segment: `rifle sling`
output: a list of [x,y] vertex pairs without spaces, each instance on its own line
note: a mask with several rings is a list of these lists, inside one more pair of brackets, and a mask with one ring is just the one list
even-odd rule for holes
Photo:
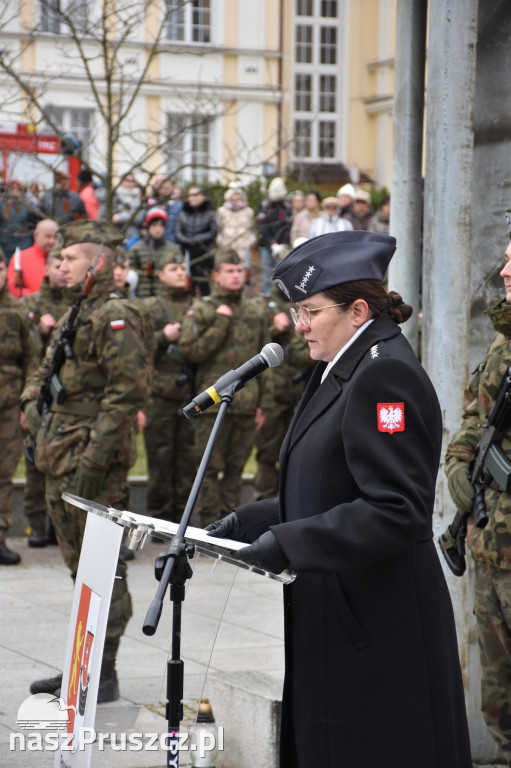
[[90,401],[88,402],[68,401],[60,405],[52,401],[51,411],[56,413],[65,414],[76,416],[95,418],[98,415],[100,408],[99,402]]

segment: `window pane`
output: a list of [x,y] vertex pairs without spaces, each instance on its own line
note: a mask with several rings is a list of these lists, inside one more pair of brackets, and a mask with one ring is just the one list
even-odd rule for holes
[[320,62],[323,64],[336,64],[337,29],[332,26],[325,27],[321,27],[320,34]]
[[307,25],[297,25],[296,30],[296,61],[299,63],[312,63],[312,27]]
[[167,11],[166,24],[166,37],[170,40],[184,40],[185,25],[184,22],[184,13],[185,9],[182,0],[166,0]]
[[296,5],[296,14],[300,16],[312,16],[312,0],[297,0]]
[[326,18],[337,18],[337,0],[321,0],[321,17]]
[[210,0],[193,0],[192,13],[192,40],[195,42],[210,43]]
[[327,76],[320,76],[320,91],[319,110],[322,112],[336,112],[336,76],[325,75]]
[[311,156],[311,121],[296,120],[295,123],[295,156],[298,158],[307,158]]
[[207,181],[209,160],[209,139],[210,121],[197,115],[194,119],[195,123],[191,129],[191,161],[193,178],[200,182]]
[[87,0],[69,0],[65,7],[66,9],[66,14],[72,19],[75,29],[83,34],[87,33],[88,25],[88,5]]
[[295,77],[295,111],[311,111],[311,81],[312,83],[311,75],[303,74],[297,74]]
[[319,156],[322,158],[333,158],[335,155],[335,123],[330,121],[321,121],[319,124]]
[[60,31],[60,14],[59,12],[60,4],[59,0],[41,0],[41,30],[58,34]]
[[176,114],[169,114],[167,117],[167,143],[166,148],[167,169],[170,174],[174,174],[177,170],[181,169],[184,163],[186,119],[184,115]]

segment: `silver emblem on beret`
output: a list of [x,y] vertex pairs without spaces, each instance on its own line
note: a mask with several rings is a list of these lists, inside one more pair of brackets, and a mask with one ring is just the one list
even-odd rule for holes
[[291,296],[289,291],[284,283],[281,279],[277,278],[272,278],[275,283],[279,288],[285,294],[289,300],[291,300]]
[[316,268],[315,266],[311,265],[306,271],[299,284],[295,284],[294,287],[306,294],[307,292],[306,288],[307,284]]

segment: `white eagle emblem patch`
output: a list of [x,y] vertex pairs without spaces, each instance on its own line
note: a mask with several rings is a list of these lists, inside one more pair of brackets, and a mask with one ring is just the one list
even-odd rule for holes
[[395,432],[401,432],[405,430],[405,423],[404,402],[399,403],[377,403],[377,418],[378,430],[381,432],[387,432],[391,434]]

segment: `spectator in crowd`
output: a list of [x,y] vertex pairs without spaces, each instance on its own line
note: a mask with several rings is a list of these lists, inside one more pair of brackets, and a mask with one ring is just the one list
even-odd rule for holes
[[353,206],[355,198],[355,190],[352,184],[348,183],[340,187],[336,195],[339,201],[339,215],[340,217],[348,220],[351,224],[354,230],[360,229],[360,222],[356,214],[355,214]]
[[348,219],[339,216],[339,201],[337,197],[330,196],[323,199],[322,206],[323,213],[312,221],[308,236],[310,238],[329,233],[334,232],[352,230],[352,225]]
[[144,222],[145,235],[128,250],[128,256],[131,267],[136,271],[138,278],[136,289],[136,296],[143,298],[155,295],[157,287],[157,265],[160,259],[167,253],[175,253],[174,244],[168,242],[165,238],[165,230],[168,220],[167,214],[161,207],[154,207],[147,212]]
[[[194,391],[199,392],[208,387],[222,374],[241,365],[248,359],[258,354],[268,339],[265,310],[257,300],[243,298],[244,278],[244,266],[236,251],[220,251],[216,253],[213,275],[213,288],[210,296],[196,299],[183,320],[179,346],[190,361],[197,366]],[[240,501],[242,472],[254,444],[256,426],[255,419],[261,396],[261,377],[251,379],[236,395],[235,401],[228,411],[204,478],[196,509],[203,526],[217,519],[219,511],[229,511]],[[216,408],[211,408],[194,420],[196,453],[196,464],[200,462],[216,416]]]
[[178,346],[182,322],[192,300],[187,287],[188,280],[181,251],[177,245],[170,245],[158,262],[158,288],[156,296],[146,299],[144,303],[153,334],[152,348],[154,352],[151,394],[146,411],[147,422],[144,431],[148,471],[147,500],[147,514],[179,523],[195,477],[195,458],[193,440],[193,425],[181,413],[182,406],[190,401],[195,393],[194,386],[193,367]]
[[368,226],[368,230],[376,233],[389,235],[390,209],[390,196],[387,195],[381,200],[379,209],[371,219]]
[[303,211],[305,203],[305,196],[303,192],[299,190],[295,190],[289,197],[289,201],[291,206],[293,216],[295,216],[302,211]]
[[152,182],[152,195],[147,202],[151,207],[156,206],[164,210],[168,218],[165,231],[165,239],[170,242],[176,242],[175,237],[175,221],[178,213],[182,210],[183,204],[181,200],[175,198],[174,191],[174,186],[170,178],[162,174],[155,176]]
[[21,251],[12,258],[7,269],[7,282],[9,293],[17,297],[25,296],[39,290],[46,273],[47,256],[56,243],[57,237],[58,224],[53,219],[42,219],[36,226],[33,237],[34,241],[32,246]]
[[85,208],[87,218],[93,220],[98,219],[99,215],[100,203],[94,192],[93,181],[91,172],[86,168],[82,167],[78,173],[77,178],[79,194]]
[[61,225],[72,221],[86,218],[86,213],[84,205],[79,195],[69,189],[69,175],[65,172],[60,170],[54,172],[54,188],[48,191],[44,194],[39,207],[46,217],[54,219]]
[[0,199],[0,245],[7,265],[16,248],[23,250],[30,247],[33,242],[32,234],[38,218],[32,208],[28,203],[23,194],[24,186],[22,182],[17,179],[11,179],[7,184],[5,192]]
[[191,265],[192,289],[195,294],[208,295],[210,290],[210,281],[211,271],[214,265],[214,252],[217,229],[215,212],[213,204],[205,195],[201,187],[192,185],[188,192],[187,200],[183,203],[183,207],[176,217],[175,233],[176,241],[181,247],[183,254],[188,253]]
[[355,197],[353,205],[354,214],[356,215],[360,224],[359,229],[366,230],[368,229],[370,222],[374,214],[374,210],[371,204],[371,196],[366,190],[360,189],[355,190]]
[[[94,265],[95,277],[91,291],[80,307],[80,320],[74,340],[72,359],[66,359],[58,375],[68,396],[63,404],[52,403],[51,410],[42,424],[36,404],[51,361],[54,341],[66,316],[60,319],[43,361],[27,382],[21,399],[31,434],[35,436],[37,467],[46,474],[46,503],[65,562],[74,578],[77,571],[86,518],[79,509],[62,501],[62,492],[67,491],[102,504],[109,504],[120,509],[127,508],[129,491],[127,476],[135,454],[135,423],[137,411],[144,408],[149,391],[148,357],[144,343],[143,320],[132,302],[119,299],[114,292],[113,254],[122,237],[115,227],[98,221],[83,220],[66,225],[59,231],[62,236],[62,270],[68,288],[76,288],[82,284],[89,269]],[[126,565],[121,554],[118,562],[106,631],[98,693],[98,702],[113,701],[120,697],[115,662],[120,640],[131,614],[131,601],[126,578]],[[32,682],[31,693],[59,695],[63,675]]]
[[248,205],[245,192],[237,182],[231,182],[225,192],[223,205],[219,207],[216,213],[218,232],[216,239],[217,246],[225,250],[231,249],[237,252],[242,262],[248,265],[250,264],[250,253],[256,242],[256,237],[254,229],[254,212]]
[[294,246],[295,241],[301,238],[308,238],[312,222],[321,215],[321,198],[318,192],[314,191],[310,191],[305,198],[305,205],[304,209],[294,217],[290,233],[290,244]]
[[133,173],[129,172],[123,176],[115,192],[113,202],[113,206],[112,223],[124,233],[126,241],[138,233],[138,228],[144,218],[142,190]]
[[[50,251],[47,258],[45,276],[38,292],[26,295],[23,300],[23,305],[29,318],[31,330],[38,352],[38,363],[42,360],[55,324],[68,308],[73,299],[73,292],[67,289],[65,277],[60,270],[61,260],[61,247],[58,242]],[[23,491],[23,508],[31,528],[28,540],[29,547],[44,547],[49,543],[48,532],[50,526],[45,503],[45,475],[25,456],[26,479]]]
[[283,251],[283,246],[288,246],[290,241],[290,232],[292,221],[292,208],[286,199],[287,191],[283,179],[276,176],[271,182],[268,189],[267,195],[260,205],[256,219],[260,257],[261,279],[261,293],[268,293],[270,289],[272,271]]
[[19,400],[27,374],[37,366],[37,355],[34,342],[30,333],[28,317],[22,307],[21,303],[8,294],[6,287],[6,263],[3,255],[0,251],[0,357],[5,363],[0,366],[0,437],[2,448],[0,454],[0,565],[13,565],[20,562],[20,556],[6,545],[6,535],[12,523],[13,513],[13,494],[12,479],[22,453],[22,438]]

